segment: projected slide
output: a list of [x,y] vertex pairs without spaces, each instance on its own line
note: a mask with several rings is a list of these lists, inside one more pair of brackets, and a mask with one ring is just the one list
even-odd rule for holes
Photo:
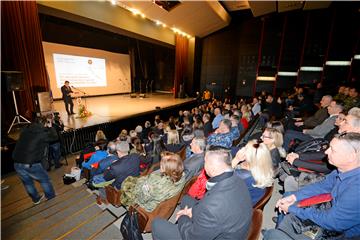
[[106,64],[105,59],[83,56],[68,55],[62,54],[58,54],[54,53],[53,56],[57,87],[61,87],[66,80],[71,82],[69,84],[79,87],[103,87],[107,86],[106,73]]

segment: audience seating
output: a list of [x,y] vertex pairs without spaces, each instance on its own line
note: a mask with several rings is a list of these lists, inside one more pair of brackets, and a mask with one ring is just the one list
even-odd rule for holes
[[180,202],[184,195],[187,194],[187,193],[192,185],[194,184],[198,177],[199,176],[193,176],[186,184],[183,189],[181,195],[179,199],[179,203]]
[[184,146],[180,151],[175,154],[178,154],[183,161],[186,159],[186,146]]
[[250,227],[250,229],[248,235],[247,240],[258,240],[260,235],[262,223],[263,218],[263,214],[262,210],[258,209],[254,209],[253,211],[252,220]]
[[[255,115],[257,116],[252,117],[254,118],[249,122],[249,127],[242,133],[241,134],[239,138],[233,141],[233,146],[239,146],[239,145],[247,142],[249,137],[251,136],[254,131],[257,127],[259,122],[259,114]],[[235,143],[238,145],[234,145],[234,141],[236,141]]]
[[266,204],[270,199],[272,195],[273,190],[273,186],[269,187],[267,187],[264,195],[253,207],[253,209],[258,209],[263,210],[263,209]]
[[140,231],[145,233],[150,232],[151,232],[151,228],[152,220],[156,218],[157,217],[165,219],[169,219],[175,210],[177,206],[178,203],[181,199],[187,192],[191,185],[193,184],[197,177],[194,177],[188,181],[185,185],[182,191],[181,191],[176,195],[171,198],[164,201],[159,204],[152,212],[148,212],[146,211],[142,208],[138,206],[133,206],[132,208],[136,209],[138,213],[138,217],[139,227]]
[[153,220],[157,217],[165,219],[169,219],[175,210],[176,207],[182,193],[182,191],[179,192],[179,193],[171,198],[164,201],[159,204],[152,212],[148,212],[139,206],[133,206],[133,207],[138,213],[138,217],[139,227],[140,231],[144,233],[151,232],[151,225]]
[[107,201],[115,207],[120,207],[121,205],[121,199],[120,199],[122,191],[120,190],[118,190],[111,185],[109,185],[105,187],[106,197]]

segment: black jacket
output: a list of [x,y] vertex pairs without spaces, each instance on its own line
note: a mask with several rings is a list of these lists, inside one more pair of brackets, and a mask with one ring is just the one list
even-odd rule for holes
[[235,175],[234,175],[217,183],[211,190],[207,191],[203,199],[201,200],[192,207],[192,216],[191,220],[188,216],[181,216],[178,221],[178,225],[181,236],[183,240],[188,240],[235,239],[247,239],[248,230],[249,230],[252,217],[252,205],[248,189],[244,181]]
[[121,189],[121,185],[124,180],[129,176],[139,176],[140,172],[140,158],[138,154],[132,154],[124,156],[117,161],[110,165],[110,167],[104,171],[104,179],[107,181],[111,181],[109,180],[115,179],[115,180],[112,185],[118,189]]
[[42,125],[38,123],[33,123],[27,127],[22,130],[19,140],[18,140],[14,150],[13,155],[14,162],[19,163],[28,164],[32,164],[41,162],[44,157],[47,148],[49,143],[57,140],[58,136],[54,128],[46,128]]
[[64,85],[61,87],[62,97],[65,102],[67,102],[71,101],[71,94],[69,94],[74,92],[70,89],[72,88],[70,86],[69,88]]

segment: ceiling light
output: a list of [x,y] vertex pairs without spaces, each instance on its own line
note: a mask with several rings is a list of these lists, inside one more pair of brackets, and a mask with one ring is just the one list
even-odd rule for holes
[[355,59],[359,60],[360,58],[360,54],[356,54],[355,56],[354,54],[354,59]]
[[261,81],[274,81],[277,79],[275,77],[271,76],[258,76],[256,79],[256,80]]
[[329,66],[349,66],[351,65],[351,61],[326,61],[326,63],[325,64]]
[[290,72],[280,71],[276,74],[279,76],[298,76],[298,72]]
[[310,71],[314,72],[319,71],[323,71],[323,67],[308,66],[304,66],[299,69],[302,71]]

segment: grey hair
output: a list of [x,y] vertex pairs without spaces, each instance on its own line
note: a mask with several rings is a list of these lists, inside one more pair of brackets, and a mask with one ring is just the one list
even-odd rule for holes
[[110,141],[107,146],[108,153],[113,154],[117,153],[116,152],[116,143],[112,141]]
[[201,151],[205,151],[206,147],[206,141],[204,137],[196,137],[193,139],[195,144],[198,146]]
[[348,115],[350,115],[355,118],[353,119],[352,120],[350,124],[355,128],[360,128],[360,108],[358,107],[354,107],[349,110]]
[[221,121],[230,131],[231,129],[232,124],[231,121],[229,119],[224,119]]
[[345,141],[350,147],[352,147],[357,154],[358,156],[358,161],[360,161],[360,155],[359,157],[360,149],[360,133],[349,132],[351,133],[339,134],[333,137],[341,141]]

